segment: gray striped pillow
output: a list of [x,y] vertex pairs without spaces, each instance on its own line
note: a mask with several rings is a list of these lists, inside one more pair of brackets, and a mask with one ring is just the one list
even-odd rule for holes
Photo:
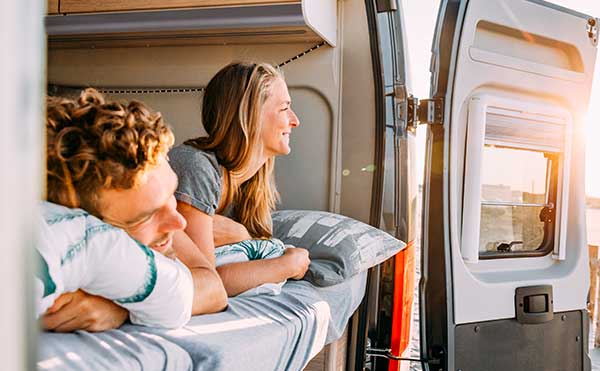
[[304,279],[318,286],[324,287],[336,284],[382,262],[405,248],[406,244],[377,228],[345,216],[321,211],[295,210],[284,210],[274,212],[272,216],[274,236],[285,243],[308,249],[311,260],[310,267]]

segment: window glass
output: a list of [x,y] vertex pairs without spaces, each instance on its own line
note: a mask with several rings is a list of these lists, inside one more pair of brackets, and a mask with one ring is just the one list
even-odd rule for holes
[[532,251],[548,248],[544,244],[547,227],[539,216],[554,208],[548,200],[548,195],[551,164],[543,152],[485,145],[483,154],[481,196],[481,216],[479,250],[481,256]]

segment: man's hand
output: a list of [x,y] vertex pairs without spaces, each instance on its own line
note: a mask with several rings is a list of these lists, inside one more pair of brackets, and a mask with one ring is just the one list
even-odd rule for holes
[[302,279],[306,273],[309,267],[310,262],[308,250],[301,248],[287,248],[284,253],[282,257],[286,262],[288,267],[291,269],[291,274],[289,278],[297,280]]
[[62,294],[47,311],[41,318],[41,323],[45,329],[58,332],[71,332],[77,330],[83,330],[95,332],[118,328],[128,319],[128,311],[105,298],[88,294],[80,290],[78,291]]
[[216,247],[239,242],[245,240],[252,239],[246,228],[242,224],[238,223],[231,219],[220,215],[213,215],[213,228],[214,246]]

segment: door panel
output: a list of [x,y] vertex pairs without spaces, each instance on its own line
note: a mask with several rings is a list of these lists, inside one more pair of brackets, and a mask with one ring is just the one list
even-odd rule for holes
[[[450,227],[453,275],[455,290],[454,314],[456,323],[461,323],[514,317],[514,291],[516,287],[552,283],[554,292],[554,306],[557,312],[585,308],[588,285],[587,263],[584,234],[576,220],[583,221],[583,203],[579,202],[583,196],[583,174],[575,167],[568,173],[571,155],[575,163],[583,163],[580,138],[575,138],[574,152],[564,149],[554,152],[564,156],[564,198],[572,201],[561,208],[570,225],[563,225],[562,233],[565,238],[566,258],[558,263],[551,254],[540,257],[500,259],[471,263],[459,251],[470,246],[462,246],[460,236],[469,231],[469,226],[460,222],[467,220],[460,212],[468,209],[469,204],[478,202],[462,182],[472,181],[465,169],[471,157],[480,155],[476,152],[464,154],[470,134],[490,124],[483,119],[474,119],[469,107],[471,100],[485,93],[498,102],[489,103],[493,106],[538,116],[532,130],[539,130],[540,117],[561,117],[567,130],[575,131],[582,126],[582,116],[587,108],[597,48],[590,41],[586,32],[587,18],[524,0],[502,1],[480,1],[470,0],[467,7],[457,59],[451,104],[449,178]],[[509,185],[514,192],[521,184],[511,184],[511,174],[502,174],[497,181]],[[559,138],[569,145],[569,135],[565,134]],[[514,148],[509,140],[501,144]],[[538,194],[535,188],[530,193]],[[554,242],[560,248],[559,240]]]
[[[442,1],[433,49],[432,95],[445,100],[444,127],[431,127],[424,193],[423,245],[424,259],[422,288],[423,320],[423,356],[440,360],[447,369],[505,369],[509,367],[538,369],[539,364],[524,364],[527,354],[545,344],[547,351],[561,338],[548,335],[566,323],[556,319],[559,312],[579,317],[585,308],[589,282],[585,235],[582,119],[587,109],[597,48],[586,30],[591,17],[539,1],[515,0]],[[532,325],[516,319],[520,303],[528,314],[548,311],[548,321],[541,325]],[[522,304],[515,300],[517,289],[549,284],[549,293],[527,296]],[[573,347],[583,350],[584,320],[569,322],[568,330],[578,334],[580,341]],[[496,342],[497,350],[468,355],[463,352],[476,342],[481,349]],[[581,369],[586,362],[575,356],[565,369]],[[471,336],[472,326],[496,330]],[[470,363],[466,360],[487,357],[486,363]],[[519,346],[520,335],[526,336],[526,346]],[[505,334],[505,340],[499,343],[498,334]]]
[[[408,248],[370,271],[372,284],[366,303],[368,315],[367,325],[368,343],[367,356],[388,351],[397,356],[406,356],[410,337],[411,317],[414,288],[414,243],[416,235],[416,204],[418,191],[415,158],[415,130],[408,127],[407,102],[409,90],[403,12],[401,4],[385,3],[374,0],[364,0],[368,22],[375,93],[375,163],[369,223],[408,243]],[[401,364],[396,360],[373,356],[366,359],[366,368],[373,370],[398,370],[401,365],[406,370],[408,363]],[[357,369],[363,368],[359,360]]]
[[579,311],[557,313],[552,321],[542,325],[524,326],[511,319],[461,325],[457,326],[455,335],[456,351],[455,368],[462,370],[533,370],[554,371],[583,370],[584,340],[581,334],[583,323],[588,321],[587,313]]

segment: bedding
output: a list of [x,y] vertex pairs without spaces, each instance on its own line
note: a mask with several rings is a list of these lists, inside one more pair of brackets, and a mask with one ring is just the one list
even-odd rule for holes
[[255,370],[301,370],[325,345],[341,337],[348,320],[363,299],[366,283],[366,271],[336,285],[325,287],[316,287],[306,281],[288,281],[279,295],[246,296],[231,298],[227,310],[220,313],[193,317],[187,325],[177,330],[167,330],[126,324],[117,330],[94,334],[82,331],[70,334],[42,333],[40,337],[37,369],[44,370]]
[[304,278],[318,286],[328,286],[337,284],[384,261],[405,248],[406,244],[383,231],[369,225],[345,216],[322,211],[300,210],[282,210],[273,213],[273,235],[287,244],[308,249],[311,262],[308,271]]
[[[116,330],[93,334],[82,331],[70,334],[41,333],[37,369],[52,370],[258,370],[301,370],[326,345],[340,338],[349,319],[361,302],[365,292],[367,269],[393,255],[405,247],[404,243],[377,229],[346,217],[324,212],[300,211],[280,211],[273,214],[274,235],[284,243],[307,248],[311,256],[311,266],[305,278],[316,284],[303,280],[286,282],[278,295],[255,295],[230,298],[228,307],[224,312],[193,317],[183,328],[171,330],[127,324]],[[226,260],[242,253],[244,259],[248,258],[247,251],[225,250],[220,258]]]
[[[134,325],[127,325],[119,329],[96,333],[90,333],[83,331],[62,334],[45,332],[40,333],[38,340],[37,370],[76,370],[80,371],[89,370],[105,370],[184,371],[193,369],[193,365],[190,355],[183,349],[177,345],[159,336],[141,331],[135,334],[131,334],[126,327],[139,327]],[[140,329],[146,328],[139,325]]]

